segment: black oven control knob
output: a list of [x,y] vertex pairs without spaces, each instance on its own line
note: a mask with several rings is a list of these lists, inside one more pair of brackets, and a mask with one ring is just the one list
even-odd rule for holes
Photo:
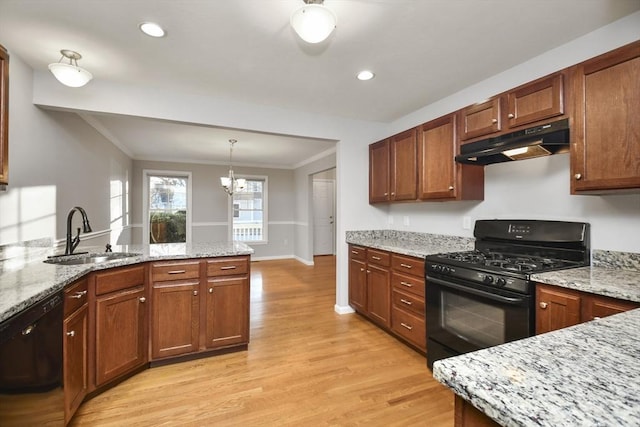
[[435,265],[434,268],[435,271],[438,272],[443,272],[443,266],[441,265]]
[[496,284],[501,287],[504,287],[506,284],[506,280],[503,278],[499,278],[496,280]]
[[489,284],[493,283],[494,279],[493,276],[487,275],[485,275],[483,279],[483,282],[487,284]]
[[446,274],[450,274],[451,272],[451,268],[449,267],[444,267],[443,269],[443,273]]

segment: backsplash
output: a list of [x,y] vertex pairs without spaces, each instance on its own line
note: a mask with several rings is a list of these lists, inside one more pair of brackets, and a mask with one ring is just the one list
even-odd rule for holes
[[594,249],[591,254],[592,260],[592,265],[596,267],[620,269],[632,271],[640,271],[640,253],[625,252],[609,251]]

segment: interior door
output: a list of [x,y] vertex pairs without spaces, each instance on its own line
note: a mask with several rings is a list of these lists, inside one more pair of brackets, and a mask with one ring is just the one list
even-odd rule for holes
[[335,226],[335,197],[334,195],[335,181],[328,179],[313,179],[313,198],[314,220],[314,255],[325,255],[334,254]]

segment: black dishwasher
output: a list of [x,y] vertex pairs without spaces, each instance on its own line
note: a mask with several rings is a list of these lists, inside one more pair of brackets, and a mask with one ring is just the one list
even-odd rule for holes
[[64,425],[64,400],[62,388],[62,365],[63,341],[62,337],[63,303],[62,293],[56,293],[6,320],[0,324],[0,426]]

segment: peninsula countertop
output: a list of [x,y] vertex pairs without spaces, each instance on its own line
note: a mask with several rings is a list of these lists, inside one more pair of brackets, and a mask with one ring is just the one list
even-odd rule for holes
[[640,323],[640,309],[630,311],[548,333],[490,348],[434,362],[433,376],[498,423],[505,426],[609,426],[613,427],[640,425],[640,335],[637,330]]
[[[42,262],[50,255],[54,255],[54,249],[42,249],[18,248],[21,252],[10,258],[0,262],[0,322],[62,289],[69,284],[90,272],[105,269],[150,261],[228,256],[249,255],[253,253],[253,249],[242,242],[213,242],[189,245],[177,243],[146,245],[114,245],[112,251],[134,253],[140,255],[118,259],[102,263],[75,265],[70,266],[49,264]],[[77,252],[104,253],[104,247],[86,247],[77,249]]]

